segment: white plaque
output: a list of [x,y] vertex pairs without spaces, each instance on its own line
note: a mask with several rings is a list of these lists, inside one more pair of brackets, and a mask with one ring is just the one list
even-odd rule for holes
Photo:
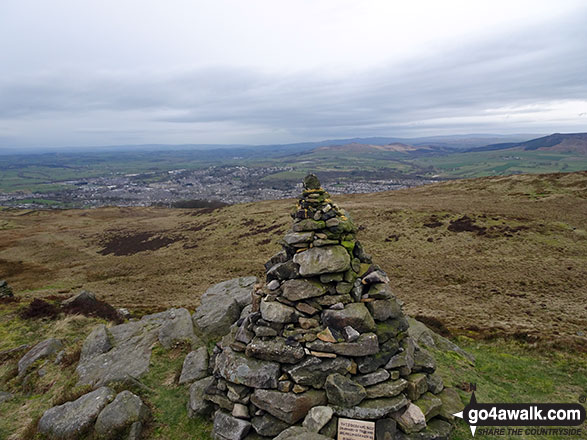
[[375,436],[375,422],[339,418],[338,423],[338,440],[374,440]]

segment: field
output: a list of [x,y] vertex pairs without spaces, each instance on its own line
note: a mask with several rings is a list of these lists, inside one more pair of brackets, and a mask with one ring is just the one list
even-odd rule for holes
[[[587,319],[587,171],[567,174],[525,175],[453,181],[406,190],[334,197],[335,201],[349,210],[360,229],[358,236],[375,259],[388,273],[396,295],[405,302],[405,311],[452,338],[477,357],[476,366],[438,352],[439,368],[446,381],[460,387],[466,382],[477,382],[479,402],[574,401],[587,393],[585,354]],[[0,279],[7,279],[15,290],[19,303],[0,304],[0,351],[49,335],[62,336],[78,346],[96,320],[86,318],[34,323],[15,317],[16,310],[35,298],[63,299],[84,288],[117,306],[128,307],[135,315],[181,305],[193,311],[207,286],[232,277],[263,274],[263,264],[279,247],[279,240],[289,227],[294,199],[228,206],[220,209],[109,208],[85,210],[44,211],[0,210]],[[189,421],[184,412],[162,411],[154,421],[153,438],[181,439],[181,431],[206,432],[208,423]],[[9,405],[24,420],[35,418],[55,395],[40,395],[34,400],[19,398]],[[170,408],[185,401],[184,391],[167,383],[147,399]],[[178,353],[162,354],[161,362],[179,369]],[[69,385],[66,369],[51,394]],[[455,439],[471,438],[466,426],[460,424]],[[0,432],[12,432],[14,422],[0,421]],[[155,367],[152,375],[167,375]]]

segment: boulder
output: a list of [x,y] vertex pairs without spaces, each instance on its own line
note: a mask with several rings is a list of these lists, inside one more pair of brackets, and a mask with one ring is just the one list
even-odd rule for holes
[[283,296],[290,301],[298,301],[309,298],[321,296],[326,293],[326,289],[322,284],[306,279],[293,279],[284,282],[282,286],[283,292]]
[[18,376],[22,376],[26,373],[30,366],[34,364],[36,361],[53,356],[63,348],[63,343],[59,340],[55,338],[50,338],[37,344],[20,359],[18,363]]
[[367,308],[363,303],[350,303],[352,304],[347,304],[343,310],[325,310],[322,314],[323,324],[341,331],[347,326],[351,326],[357,331],[361,333],[375,331],[376,327],[375,322],[372,317]]
[[191,316],[187,309],[183,308],[179,308],[175,309],[170,309],[165,312],[167,314],[159,330],[158,337],[159,341],[164,348],[169,349],[176,343],[186,341],[193,344],[199,342],[194,333],[194,327]]
[[344,272],[350,268],[350,257],[347,251],[344,247],[337,245],[330,246],[314,247],[302,252],[298,253],[294,256],[293,261],[299,265],[299,274],[306,277],[336,272]]
[[281,420],[291,425],[304,418],[307,413],[312,407],[326,404],[326,394],[322,391],[312,390],[297,394],[291,393],[284,393],[277,391],[260,389],[256,389],[251,396],[251,402],[259,408],[264,410]]
[[276,388],[280,371],[280,365],[275,362],[266,361],[250,358],[241,353],[236,352],[227,347],[217,356],[215,364],[215,371],[225,379],[233,383],[243,385],[254,388]]
[[367,395],[365,388],[347,377],[337,373],[328,376],[324,386],[329,403],[345,407],[352,407],[358,405]]
[[139,397],[129,391],[125,390],[118,394],[115,399],[102,410],[98,416],[95,426],[95,431],[101,438],[110,439],[119,438],[119,434],[136,422],[144,422],[148,417],[150,412],[148,408]]
[[222,410],[218,410],[215,414],[214,421],[214,438],[217,440],[243,440],[251,428],[251,423],[242,419],[236,418]]
[[426,428],[426,420],[424,415],[420,408],[412,403],[409,403],[407,407],[404,411],[400,412],[394,416],[394,418],[398,424],[401,430],[407,434],[410,434],[421,431]]
[[290,364],[297,363],[305,356],[304,349],[301,345],[294,346],[286,344],[286,338],[278,337],[266,340],[256,337],[248,344],[245,352],[247,356],[268,361],[272,361]]
[[102,387],[81,397],[74,401],[57,406],[45,411],[38,424],[38,431],[42,434],[55,439],[77,439],[92,427],[99,414],[114,397],[115,393],[110,388]]
[[64,307],[81,307],[85,308],[90,309],[96,305],[98,301],[94,293],[87,291],[83,290],[78,294],[74,296],[63,301],[61,304]]
[[189,389],[189,399],[187,407],[189,417],[193,418],[211,413],[213,406],[209,401],[204,399],[205,392],[214,382],[214,376],[209,376],[192,383]]
[[206,347],[201,347],[196,350],[188,353],[184,361],[178,384],[183,384],[190,383],[208,376],[208,352]]
[[374,420],[383,418],[403,408],[409,403],[403,394],[399,395],[399,396],[391,398],[367,399],[363,400],[358,406],[348,408],[340,406],[332,405],[331,406],[337,416],[356,419]]
[[284,371],[288,373],[294,382],[300,385],[309,386],[316,388],[322,388],[328,376],[333,373],[345,374],[350,371],[352,364],[350,359],[342,357],[322,360],[316,357],[306,357],[303,361],[293,366],[284,366]]
[[238,320],[240,316],[240,307],[237,301],[233,298],[227,295],[222,295],[218,294],[212,300],[209,296],[207,300],[202,299],[201,305],[195,311],[193,315],[193,323],[196,328],[203,338],[210,340],[220,338],[228,333],[232,324]]
[[309,431],[318,433],[332,418],[334,413],[331,407],[325,406],[315,406],[309,411],[304,420],[302,426]]

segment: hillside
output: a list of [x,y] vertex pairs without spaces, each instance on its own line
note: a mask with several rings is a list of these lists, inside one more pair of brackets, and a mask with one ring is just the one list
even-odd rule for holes
[[434,148],[427,146],[415,146],[402,143],[394,143],[383,145],[377,145],[357,143],[349,143],[349,144],[326,146],[317,147],[313,152],[329,151],[338,152],[353,152],[358,153],[381,152],[389,152],[406,153],[406,154],[418,152],[422,153],[436,151],[441,151],[444,149],[438,148]]
[[513,143],[505,143],[493,144],[482,147],[468,150],[472,152],[504,150],[543,151],[548,151],[562,153],[573,153],[583,155],[587,155],[587,133],[574,133],[566,134],[557,133],[523,142]]
[[[388,272],[397,295],[406,302],[408,312],[451,332],[482,338],[504,335],[547,344],[568,344],[584,348],[587,317],[585,302],[587,239],[587,172],[563,174],[529,175],[456,181],[393,192],[338,196],[334,199],[348,209],[360,227],[359,238]],[[235,205],[220,209],[107,208],[88,210],[42,211],[0,210],[0,279],[6,278],[23,298],[65,296],[82,287],[93,291],[112,304],[145,311],[157,311],[172,306],[197,307],[201,293],[211,284],[234,276],[262,275],[263,264],[278,248],[278,241],[286,230],[293,199]]]

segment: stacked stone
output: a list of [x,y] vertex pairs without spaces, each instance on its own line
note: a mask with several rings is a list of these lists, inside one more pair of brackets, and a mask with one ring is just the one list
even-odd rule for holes
[[[205,386],[204,398],[216,404],[214,435],[219,439],[268,438],[302,438],[336,438],[337,417],[377,421],[377,439],[411,438],[426,439],[447,438],[452,426],[439,418],[451,419],[449,414],[442,409],[443,382],[435,373],[435,361],[427,351],[419,348],[407,333],[408,324],[399,302],[390,291],[388,277],[380,267],[374,264],[355,236],[357,229],[348,213],[333,203],[314,175],[304,178],[304,190],[293,214],[293,226],[283,239],[283,249],[266,263],[266,284],[255,292],[251,313],[237,322],[230,333],[217,346],[211,359],[214,375]],[[301,428],[290,427],[304,421]]]

